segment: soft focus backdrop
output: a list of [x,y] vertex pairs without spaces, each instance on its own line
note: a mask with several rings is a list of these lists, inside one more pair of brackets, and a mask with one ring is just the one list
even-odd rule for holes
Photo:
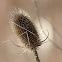
[[[33,52],[27,53],[29,52],[26,52],[23,54],[22,55],[23,51],[21,48],[19,48],[11,43],[11,40],[16,41],[12,33],[9,23],[10,19],[9,18],[9,13],[11,9],[16,7],[17,8],[21,8],[25,10],[29,13],[33,20],[33,23],[37,24],[36,21],[36,19],[38,23],[37,16],[35,8],[33,1],[34,0],[0,0],[0,62],[36,62],[35,59]],[[54,41],[52,42],[55,42],[55,44],[50,41],[47,42],[40,47],[39,51],[38,51],[41,62],[62,62],[62,48],[58,48],[61,47],[62,47],[62,38],[61,40],[62,32],[62,0],[38,0],[38,4],[41,16],[40,17],[42,26],[43,24],[44,29],[48,29],[50,36],[49,34],[49,38],[52,38],[50,39]],[[55,28],[57,31],[54,30],[52,26],[48,21],[49,20],[55,27]],[[44,18],[45,16],[48,20],[42,18],[42,15]],[[44,36],[43,40],[45,38]],[[58,34],[60,35],[57,35]]]

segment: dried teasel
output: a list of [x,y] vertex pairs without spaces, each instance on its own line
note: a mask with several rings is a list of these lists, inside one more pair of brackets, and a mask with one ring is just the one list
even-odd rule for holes
[[[37,51],[38,46],[41,46],[42,42],[40,41],[38,33],[35,26],[34,25],[31,21],[31,19],[27,12],[21,9],[18,9],[14,8],[16,9],[12,10],[10,14],[12,15],[10,16],[11,18],[10,17],[12,24],[13,30],[15,31],[16,35],[18,35],[19,38],[22,39],[22,43],[29,49],[34,50],[32,51],[36,54],[35,55],[37,62],[40,62]],[[48,38],[49,37],[47,37],[44,41]]]

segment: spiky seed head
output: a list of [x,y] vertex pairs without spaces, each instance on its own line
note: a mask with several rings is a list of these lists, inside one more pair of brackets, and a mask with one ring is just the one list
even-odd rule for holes
[[13,29],[19,38],[22,39],[22,43],[26,46],[32,50],[35,49],[39,48],[37,47],[41,45],[41,43],[39,39],[39,36],[34,25],[31,21],[31,19],[27,12],[21,9],[16,9],[12,10],[10,14],[11,14],[10,18],[11,16],[11,21],[13,25],[12,24],[13,28]]

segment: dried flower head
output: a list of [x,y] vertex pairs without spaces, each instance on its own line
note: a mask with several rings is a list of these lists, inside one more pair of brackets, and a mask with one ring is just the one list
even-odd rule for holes
[[40,47],[41,43],[39,39],[39,36],[36,29],[34,25],[31,21],[31,19],[27,12],[21,9],[15,9],[11,11],[11,21],[14,27],[14,31],[15,31],[19,38],[23,40],[22,43],[26,46],[32,50],[35,49],[37,49],[39,45]]

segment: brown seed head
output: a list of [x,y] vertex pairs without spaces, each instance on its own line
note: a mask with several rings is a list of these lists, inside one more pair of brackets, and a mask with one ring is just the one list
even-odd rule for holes
[[[42,42],[40,42],[38,34],[35,27],[31,21],[31,20],[26,12],[22,10],[18,9],[15,9],[17,10],[12,12],[14,12],[12,16],[11,14],[12,20],[12,21],[14,24],[16,34],[20,36],[18,37],[24,41],[22,41],[25,45],[26,46],[32,50],[33,49],[37,49],[39,45],[40,47],[41,43]],[[22,35],[21,36],[21,34],[22,34]]]

